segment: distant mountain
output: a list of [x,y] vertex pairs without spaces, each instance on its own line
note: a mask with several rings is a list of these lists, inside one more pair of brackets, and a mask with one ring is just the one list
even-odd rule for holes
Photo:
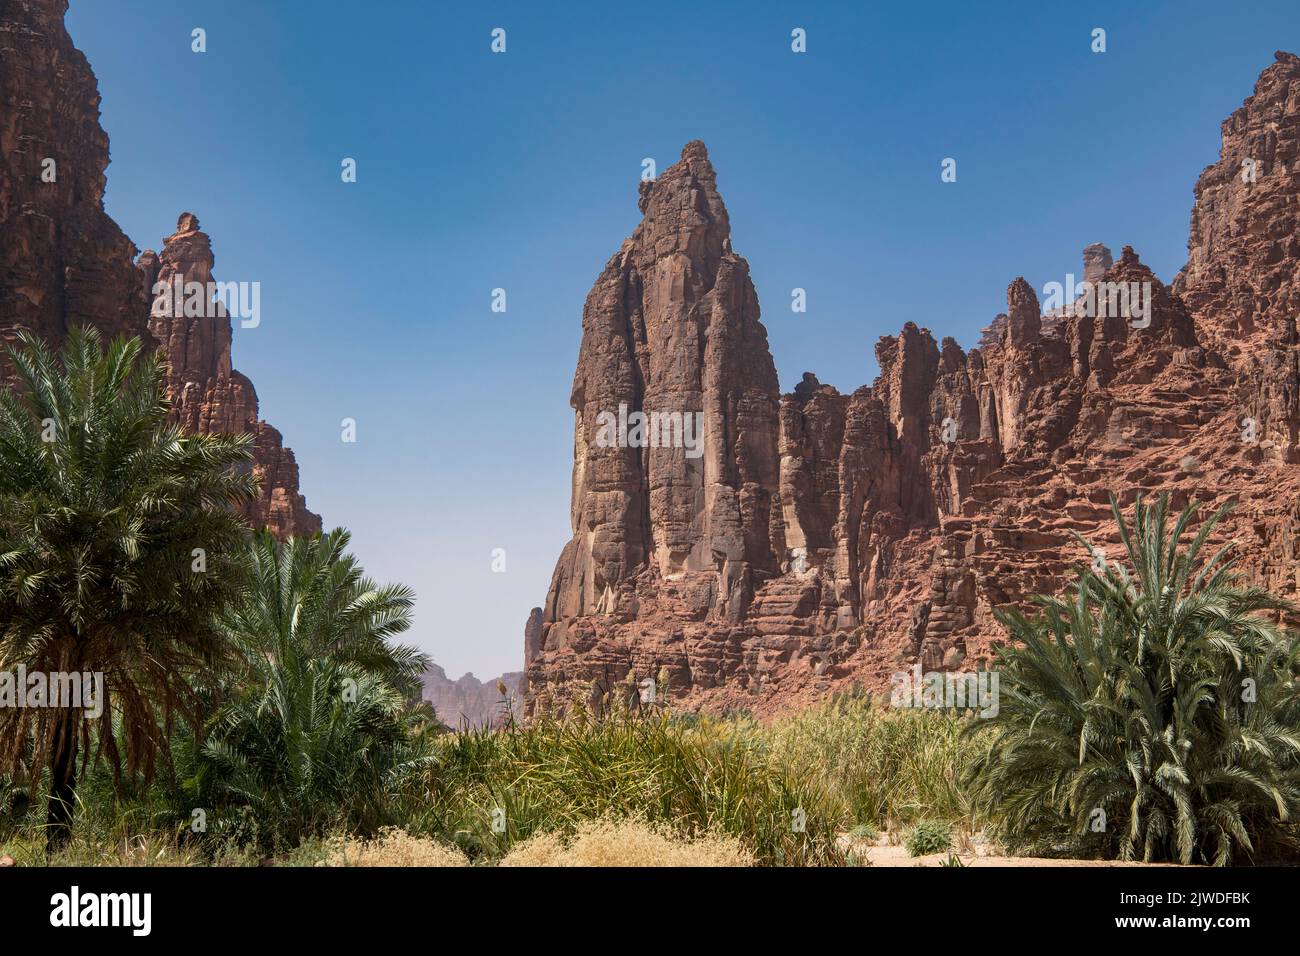
[[[514,708],[514,717],[522,717],[523,684],[524,672],[510,672],[489,680],[481,682],[470,672],[455,680],[450,679],[443,668],[434,664],[424,673],[422,698],[432,705],[439,719],[452,728],[459,729],[498,725],[507,714],[507,699]],[[503,696],[497,684],[504,684],[508,693]]]

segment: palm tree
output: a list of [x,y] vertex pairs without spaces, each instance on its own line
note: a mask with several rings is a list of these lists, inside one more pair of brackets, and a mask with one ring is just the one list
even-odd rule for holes
[[[234,509],[255,496],[249,437],[184,436],[168,419],[163,366],[156,354],[144,356],[139,339],[116,338],[105,350],[95,330],[74,330],[57,356],[33,335],[19,334],[21,350],[7,349],[16,380],[16,391],[0,390],[0,668],[48,674],[101,674],[105,690],[94,723],[97,757],[106,755],[118,781],[123,767],[151,779],[176,715],[195,722],[189,676],[219,656],[220,640],[210,621],[231,595],[246,526]],[[20,773],[26,764],[34,788],[43,773],[48,775],[47,843],[53,850],[69,839],[80,748],[83,772],[90,755],[92,720],[66,701],[59,707],[0,709],[0,765]]]
[[1110,563],[1104,572],[1081,571],[1071,599],[1037,598],[1043,613],[1031,619],[1012,609],[998,616],[1019,645],[1001,651],[1001,700],[998,715],[972,730],[990,730],[990,748],[974,762],[966,777],[978,806],[1012,842],[1134,859],[1227,864],[1238,852],[1254,853],[1263,842],[1289,843],[1287,828],[1300,809],[1300,723],[1293,642],[1271,620],[1293,609],[1288,602],[1238,580],[1230,542],[1207,558],[1202,553],[1226,506],[1205,520],[1189,544],[1181,545],[1200,509],[1189,503],[1170,530],[1167,495],[1151,506],[1137,500],[1131,528],[1112,498],[1112,509],[1129,564]]
[[247,550],[245,590],[221,618],[220,627],[239,655],[240,667],[229,679],[224,702],[211,723],[201,752],[213,771],[205,776],[218,799],[249,807],[263,843],[292,842],[337,822],[371,827],[382,812],[383,797],[399,777],[427,763],[422,751],[408,739],[421,715],[407,706],[430,659],[390,639],[410,627],[413,593],[403,585],[375,585],[346,551],[350,538],[345,530],[337,529],[325,535],[279,543],[264,531],[255,535]]

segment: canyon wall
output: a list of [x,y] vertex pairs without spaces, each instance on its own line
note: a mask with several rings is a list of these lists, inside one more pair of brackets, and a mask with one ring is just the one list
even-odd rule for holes
[[129,333],[164,351],[170,366],[167,385],[176,420],[189,431],[254,434],[254,471],[261,480],[261,497],[246,510],[249,520],[282,536],[318,532],[321,518],[309,511],[298,487],[298,465],[277,430],[258,418],[257,396],[250,381],[231,367],[231,323],[222,308],[189,319],[152,295],[154,281],[176,276],[186,281],[208,282],[213,261],[208,239],[192,215],[182,214],[175,234],[165,240],[162,253],[145,252],[135,265],[136,248],[104,210],[105,171],[109,162],[108,138],[99,123],[99,95],[96,80],[84,55],[74,47],[63,22],[68,0],[5,0],[0,5],[0,339],[12,345],[19,330],[29,330],[57,347],[73,327],[91,324],[106,336]]
[[[571,403],[575,411],[572,538],[558,560],[537,633],[525,638],[529,706],[566,707],[576,698],[597,706],[620,681],[669,673],[668,697],[689,708],[772,710],[855,685],[883,690],[894,671],[919,661],[926,670],[985,666],[1005,636],[992,611],[1061,590],[1074,567],[1121,554],[1108,500],[1169,491],[1175,501],[1238,502],[1214,539],[1238,542],[1244,573],[1289,597],[1297,593],[1300,390],[1297,344],[1300,187],[1300,58],[1279,52],[1242,108],[1224,123],[1222,156],[1197,182],[1186,269],[1167,287],[1125,246],[1117,262],[1100,243],[1084,249],[1081,275],[1098,284],[1093,299],[1046,311],[1023,277],[1009,283],[1006,307],[970,352],[911,323],[877,344],[878,379],[846,396],[807,372],[791,394],[780,395],[747,263],[732,248],[727,214],[703,143],[687,143],[678,162],[641,187],[642,222],[607,265],[587,298]],[[636,412],[700,416],[702,447],[635,434]]]
[[57,347],[72,327],[91,324],[108,336],[118,334],[147,335],[148,297],[131,262],[136,248],[102,209],[109,159],[108,138],[99,124],[99,96],[96,81],[84,56],[74,47],[63,23],[67,0],[8,0],[0,6],[0,338],[12,345],[18,330],[29,330]]

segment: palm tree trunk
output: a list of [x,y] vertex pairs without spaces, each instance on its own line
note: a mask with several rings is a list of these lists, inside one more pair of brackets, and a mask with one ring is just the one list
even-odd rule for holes
[[77,711],[69,706],[59,714],[52,744],[47,812],[47,857],[68,844],[71,838],[76,781],[76,761],[78,744],[77,731]]

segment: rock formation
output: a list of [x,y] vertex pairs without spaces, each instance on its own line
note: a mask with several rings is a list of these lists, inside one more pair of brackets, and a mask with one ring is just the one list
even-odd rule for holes
[[[439,719],[452,728],[500,726],[508,717],[523,718],[526,684],[524,672],[508,672],[482,683],[469,672],[453,682],[443,668],[433,663],[423,676],[422,699],[430,703]],[[525,625],[525,667],[540,650],[543,616],[542,608],[532,608]]]
[[109,142],[99,123],[97,83],[83,54],[74,47],[63,23],[67,0],[22,0],[0,4],[0,338],[11,345],[20,329],[31,331],[57,347],[72,327],[90,324],[108,336],[122,333],[147,336],[147,299],[131,264],[135,246],[102,210]]
[[[442,667],[432,664],[422,677],[422,699],[430,703],[439,719],[448,726],[457,729],[498,726],[511,714],[517,719],[522,716],[524,672],[510,672],[482,683],[470,672],[453,682]],[[506,686],[506,694],[502,694],[499,684]]]
[[73,46],[63,22],[68,0],[8,0],[0,5],[0,339],[12,344],[19,330],[30,330],[56,347],[73,327],[90,324],[106,335],[131,334],[163,349],[170,364],[168,388],[178,422],[191,431],[254,434],[254,469],[262,481],[261,499],[248,510],[249,519],[282,535],[319,531],[321,519],[309,511],[299,490],[296,460],[275,429],[258,419],[257,396],[250,381],[230,367],[231,325],[223,310],[191,318],[155,301],[152,284],[161,277],[206,282],[211,278],[212,257],[207,237],[190,214],[182,215],[176,234],[165,240],[162,255],[146,252],[134,268],[135,247],[102,208],[109,143],[99,121],[97,82],[84,56]]
[[[221,300],[212,298],[213,256],[208,235],[199,230],[199,220],[188,211],[179,216],[176,233],[164,239],[161,255],[146,249],[137,262],[143,287],[155,293],[149,313],[150,331],[167,358],[169,369],[167,387],[176,420],[189,432],[254,435],[254,471],[260,482],[261,494],[246,513],[253,525],[266,527],[279,536],[311,534],[321,530],[321,518],[308,510],[298,487],[298,467],[292,451],[283,446],[281,433],[258,418],[258,399],[251,380],[231,367],[232,320]],[[193,282],[204,290],[194,298],[184,292]]]
[[1083,279],[1087,282],[1094,283],[1102,281],[1104,275],[1113,265],[1113,259],[1110,250],[1104,245],[1100,243],[1093,243],[1083,249],[1084,265]]
[[[727,215],[703,143],[689,143],[678,162],[641,188],[642,222],[607,265],[588,296],[571,403],[575,410],[572,538],[559,559],[527,664],[530,707],[599,698],[617,682],[669,673],[668,696],[686,707],[772,709],[856,684],[879,690],[903,666],[968,670],[986,664],[1005,635],[992,611],[1061,589],[1073,566],[1118,556],[1120,546],[1107,501],[1113,491],[1126,507],[1141,493],[1239,505],[1215,536],[1240,544],[1243,570],[1286,596],[1298,591],[1300,389],[1296,321],[1300,306],[1300,58],[1279,52],[1244,105],[1224,125],[1222,157],[1197,183],[1187,268],[1167,287],[1126,246],[1117,262],[1097,243],[1084,250],[1083,278],[1095,284],[1092,295],[1048,316],[1024,278],[1008,286],[1007,307],[970,352],[911,323],[876,346],[880,373],[874,384],[845,396],[807,372],[792,394],[780,395],[747,265],[731,248]],[[663,429],[634,430],[641,414],[702,415],[703,445],[697,458],[663,438]]]

